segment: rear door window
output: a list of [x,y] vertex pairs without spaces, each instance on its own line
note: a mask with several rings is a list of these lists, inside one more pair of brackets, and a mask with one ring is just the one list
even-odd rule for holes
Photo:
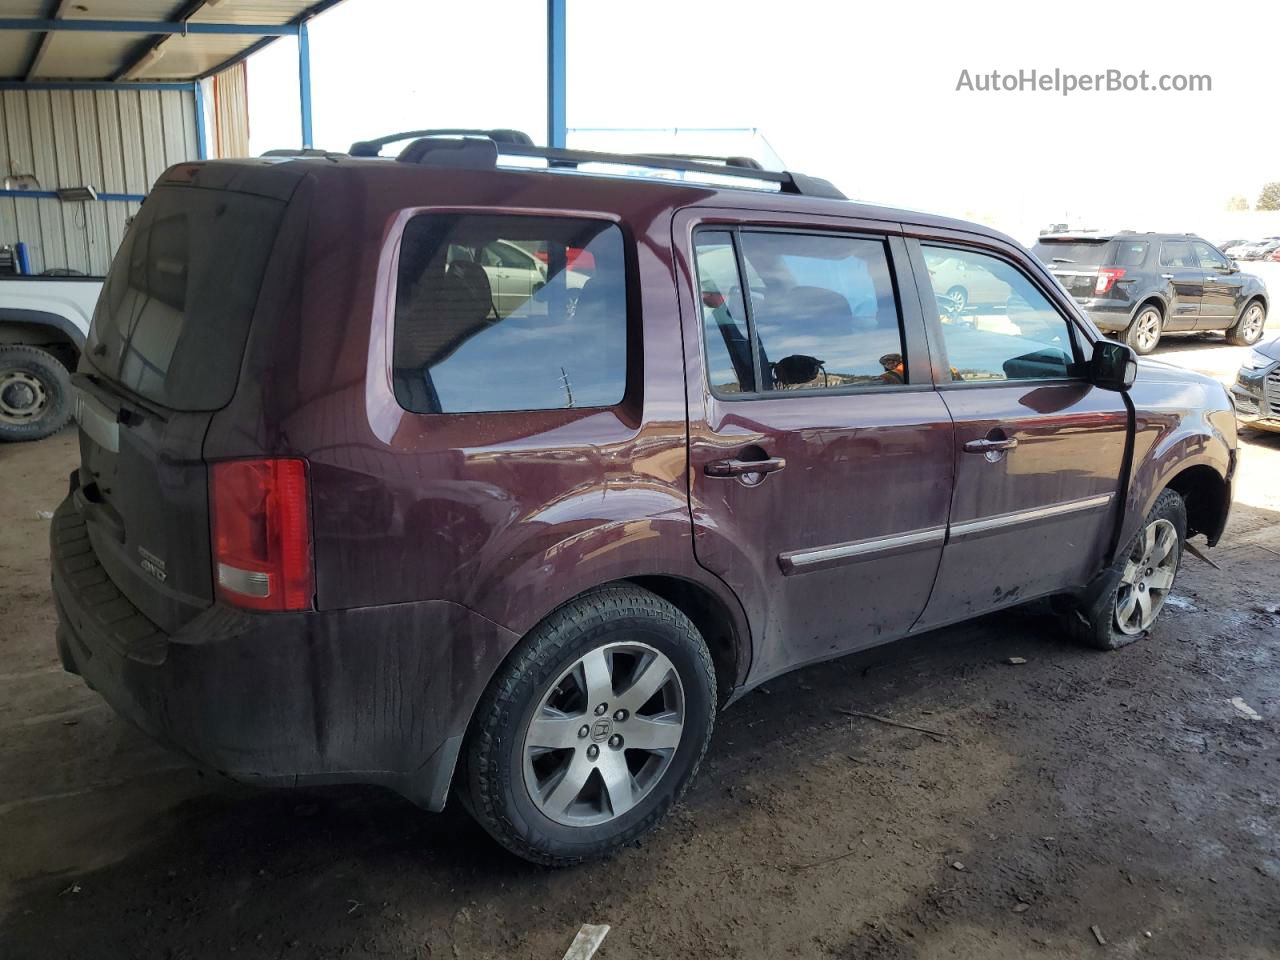
[[408,221],[399,254],[393,340],[393,379],[396,398],[406,410],[419,413],[461,413],[604,407],[621,402],[627,383],[627,304],[623,238],[618,226],[604,221],[574,218],[422,213]]
[[94,371],[146,400],[174,410],[203,411],[224,407],[234,393],[250,323],[285,202],[253,195],[190,187],[164,186],[149,194],[117,253],[98,303],[84,354]]
[[1161,266],[1184,268],[1199,268],[1199,263],[1193,253],[1190,243],[1183,241],[1166,241],[1161,243]]
[[754,373],[752,346],[748,330],[743,291],[740,284],[733,236],[730,232],[708,231],[697,234],[695,250],[706,355],[707,374],[712,391],[718,394],[750,393],[755,390],[756,377]]
[[[695,238],[709,382],[716,393],[822,392],[857,387],[885,388],[906,383],[907,377],[900,317],[885,240],[873,237],[743,230],[739,232],[702,231]],[[750,283],[747,291],[742,291],[735,244]]]

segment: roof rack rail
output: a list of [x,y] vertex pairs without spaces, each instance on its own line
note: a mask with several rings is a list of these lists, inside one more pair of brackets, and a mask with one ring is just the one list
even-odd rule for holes
[[430,137],[468,137],[485,138],[497,143],[510,144],[533,145],[533,139],[524,132],[512,129],[490,129],[443,128],[401,132],[365,141],[358,141],[352,144],[348,152],[353,157],[377,157],[382,147],[388,144],[406,140]]
[[721,163],[728,166],[735,166],[749,169],[760,170],[765,168],[754,158],[743,156],[721,156],[694,154],[666,153],[648,154],[654,157],[702,162]]
[[261,156],[265,158],[338,158],[346,155],[316,148],[275,148],[264,152]]
[[[623,154],[541,147],[528,143],[496,139],[483,131],[431,131],[407,145],[396,159],[401,162],[437,166],[494,169],[499,155],[544,159],[552,169],[575,169],[584,164],[601,164],[695,173],[715,177],[734,177],[753,181],[777,184],[781,193],[844,200],[846,196],[828,181],[792,171],[770,171],[732,161],[749,158],[689,158],[682,155]],[[393,142],[405,138],[401,135],[367,143]],[[355,152],[358,145],[353,145],[352,155],[369,155]]]

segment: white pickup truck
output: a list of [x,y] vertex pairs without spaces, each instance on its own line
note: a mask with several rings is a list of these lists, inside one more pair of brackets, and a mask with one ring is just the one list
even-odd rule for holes
[[0,276],[0,441],[41,439],[64,427],[72,413],[70,373],[76,366],[103,282],[102,278],[51,276]]

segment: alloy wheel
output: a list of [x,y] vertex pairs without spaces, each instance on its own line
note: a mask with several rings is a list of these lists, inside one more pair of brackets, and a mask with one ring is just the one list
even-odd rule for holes
[[43,383],[36,377],[22,370],[11,370],[0,374],[0,421],[16,425],[25,424],[39,417],[48,403],[48,396]]
[[525,786],[536,807],[548,818],[560,824],[577,827],[600,825],[627,813],[653,790],[670,766],[684,731],[685,699],[679,673],[667,656],[644,642],[620,642],[592,649],[564,670],[539,701],[525,733],[522,753]]
[[1160,337],[1160,317],[1157,311],[1149,310],[1144,312],[1135,320],[1136,330],[1135,342],[1141,352],[1147,352],[1154,348]]
[[1167,519],[1159,518],[1148,524],[1135,544],[1125,565],[1116,595],[1115,622],[1118,629],[1128,635],[1141,634],[1149,628],[1158,615],[1172,586],[1180,559],[1181,547],[1175,525]]
[[1261,336],[1265,321],[1265,314],[1261,306],[1255,302],[1247,311],[1240,326],[1240,335],[1249,342],[1254,342]]

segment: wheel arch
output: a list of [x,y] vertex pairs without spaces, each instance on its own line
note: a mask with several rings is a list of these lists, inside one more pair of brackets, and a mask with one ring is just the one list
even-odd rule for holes
[[1212,466],[1202,463],[1187,467],[1169,479],[1162,489],[1172,489],[1182,497],[1186,506],[1188,528],[1187,533],[1188,537],[1201,533],[1205,534],[1210,546],[1216,544],[1226,524],[1229,514],[1231,499],[1230,483]]
[[727,705],[735,689],[744,682],[751,660],[750,638],[745,635],[745,619],[741,628],[728,603],[705,585],[682,577],[667,575],[641,575],[608,585],[633,583],[661,597],[685,614],[699,631],[707,645],[716,672],[717,692],[720,707]]
[[1257,291],[1248,297],[1238,313],[1236,319],[1238,321],[1250,307],[1256,303],[1260,303],[1265,311],[1269,313],[1269,304],[1267,294],[1263,291]]
[[1168,305],[1163,295],[1157,292],[1151,292],[1142,298],[1132,311],[1130,317],[1130,325],[1134,322],[1143,309],[1149,306],[1154,306],[1160,311],[1162,326],[1168,317]]
[[634,575],[602,581],[557,601],[511,645],[464,705],[465,721],[460,727],[462,732],[448,739],[436,756],[430,757],[428,783],[418,791],[429,810],[443,809],[445,798],[457,777],[456,761],[473,731],[477,718],[476,711],[486,692],[510,661],[517,656],[521,643],[530,631],[564,606],[590,594],[613,587],[640,587],[666,600],[686,615],[706,640],[716,674],[718,709],[727,706],[742,683],[750,666],[751,642],[745,614],[730,593],[719,593],[704,582],[673,574],[638,573]]
[[25,345],[44,348],[54,355],[69,368],[73,368],[85,341],[84,332],[68,317],[47,311],[0,307],[0,346],[15,345]]

